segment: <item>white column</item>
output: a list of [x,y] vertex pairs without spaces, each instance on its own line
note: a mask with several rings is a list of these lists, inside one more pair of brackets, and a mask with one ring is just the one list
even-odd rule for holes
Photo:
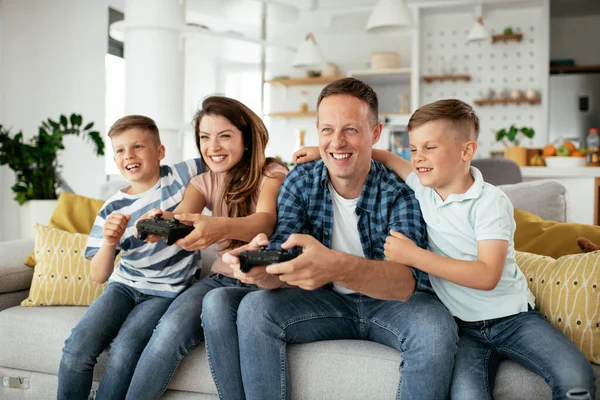
[[138,114],[145,115],[155,120],[160,131],[162,143],[166,146],[166,158],[163,163],[170,164],[183,160],[183,111],[184,48],[181,34],[185,28],[185,0],[125,0],[125,20],[123,25],[124,33],[126,72],[126,90],[125,109],[127,114]]

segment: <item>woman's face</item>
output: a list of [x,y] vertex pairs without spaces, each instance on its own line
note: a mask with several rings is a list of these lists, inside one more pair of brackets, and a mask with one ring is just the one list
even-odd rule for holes
[[206,115],[201,118],[199,128],[200,150],[203,158],[208,168],[215,173],[221,173],[226,172],[239,163],[243,156],[245,149],[242,132],[225,117],[218,115]]

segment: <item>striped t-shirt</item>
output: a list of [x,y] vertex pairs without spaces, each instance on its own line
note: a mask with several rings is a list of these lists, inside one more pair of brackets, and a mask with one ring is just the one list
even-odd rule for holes
[[187,251],[176,245],[167,246],[164,239],[157,243],[147,243],[133,236],[135,222],[144,214],[154,208],[172,212],[183,198],[185,189],[192,178],[206,169],[202,159],[193,159],[170,166],[160,166],[160,178],[154,186],[143,193],[132,195],[119,191],[105,202],[94,223],[87,242],[85,256],[90,259],[98,252],[104,240],[102,232],[105,220],[112,213],[130,214],[131,218],[126,229],[117,246],[115,257],[120,251],[121,257],[109,279],[129,286],[142,293],[164,297],[175,297],[188,286],[196,270],[199,259],[199,251]]

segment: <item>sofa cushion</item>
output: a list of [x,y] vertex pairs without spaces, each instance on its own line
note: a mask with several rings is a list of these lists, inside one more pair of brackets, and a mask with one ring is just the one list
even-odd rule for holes
[[[98,200],[79,195],[72,193],[62,192],[59,197],[56,208],[52,215],[48,226],[73,233],[84,233],[86,234],[90,232],[96,217],[104,202],[103,200]],[[24,263],[31,267],[35,267],[36,261],[33,251],[26,259]]]
[[582,251],[577,243],[577,238],[583,236],[596,243],[600,243],[600,226],[576,223],[571,222],[567,223],[561,223],[549,220],[545,220],[529,212],[517,208],[513,211],[516,224],[516,228],[514,240],[516,250],[526,252],[558,258],[565,255],[581,253]]
[[544,219],[565,222],[569,220],[569,210],[567,206],[567,192],[565,186],[559,182],[554,180],[535,180],[537,181],[525,182],[508,185],[500,185],[499,188],[504,191],[511,201],[514,207],[521,209],[539,216]]
[[523,252],[517,252],[516,257],[517,263],[527,279],[528,284],[536,299],[536,304],[542,315],[559,330],[565,334],[586,356],[591,361],[600,364],[600,251],[590,253],[563,256],[557,259]]
[[24,265],[22,255],[32,248],[32,241],[17,241],[3,242],[0,248],[0,258],[2,265],[0,268],[0,293],[8,293],[18,291],[29,288],[33,274],[33,270]]
[[88,234],[70,233],[65,231],[36,224],[35,229],[35,252],[38,262],[35,268],[33,279],[31,285],[29,297],[22,302],[21,306],[86,305],[90,305],[103,291],[106,284],[100,285],[92,281],[90,274],[90,262],[84,255]]

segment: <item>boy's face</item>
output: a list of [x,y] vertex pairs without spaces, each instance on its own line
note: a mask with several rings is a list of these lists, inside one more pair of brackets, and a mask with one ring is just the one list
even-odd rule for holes
[[422,185],[436,189],[448,189],[451,194],[453,186],[457,181],[461,182],[469,166],[469,162],[473,156],[476,148],[476,142],[465,140],[458,135],[451,123],[444,121],[431,121],[411,130],[409,134],[412,166]]
[[157,145],[150,134],[146,131],[138,128],[134,128],[125,131],[111,139],[114,155],[114,160],[121,173],[126,179],[132,183],[146,185],[151,185],[155,184],[160,175],[160,161],[165,157],[165,150],[163,145]]
[[242,132],[226,118],[220,115],[205,115],[200,122],[199,128],[200,150],[204,161],[209,169],[216,173],[222,173],[228,171],[242,160],[245,149]]
[[335,188],[339,190],[336,186],[336,182],[349,181],[357,181],[361,186],[370,168],[372,153],[372,146],[379,138],[381,131],[381,124],[372,127],[370,110],[365,102],[355,97],[346,95],[331,95],[324,98],[319,105],[317,128],[319,139],[320,154],[328,170],[328,174]]

